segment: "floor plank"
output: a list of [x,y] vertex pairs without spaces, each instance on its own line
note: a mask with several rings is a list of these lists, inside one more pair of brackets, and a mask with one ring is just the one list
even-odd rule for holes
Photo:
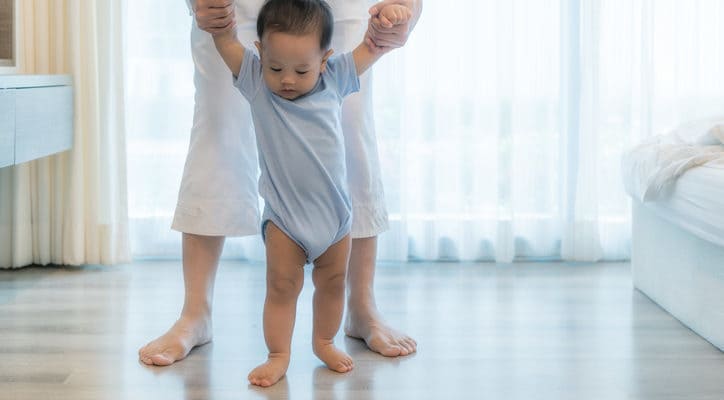
[[661,399],[721,399],[724,395],[724,355],[632,288],[628,263],[595,264],[537,263],[507,265],[422,263],[379,265],[376,286],[378,302],[390,324],[418,339],[419,353],[391,360],[367,351],[362,342],[339,335],[337,342],[355,358],[356,370],[344,375],[328,371],[314,356],[310,347],[312,290],[309,269],[299,304],[291,367],[286,378],[269,390],[250,387],[245,380],[248,371],[266,358],[261,329],[261,315],[264,293],[264,265],[225,261],[219,271],[214,314],[214,342],[193,351],[187,359],[170,367],[146,367],[137,361],[136,350],[148,340],[163,332],[175,319],[183,298],[179,263],[175,262],[139,262],[119,267],[35,268],[0,272],[0,399],[273,399]]

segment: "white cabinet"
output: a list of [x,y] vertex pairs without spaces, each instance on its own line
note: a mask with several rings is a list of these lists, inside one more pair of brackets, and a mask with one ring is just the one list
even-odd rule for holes
[[21,163],[70,149],[73,143],[73,96],[70,76],[63,75],[0,75],[0,167]]
[[2,167],[14,164],[15,132],[14,103],[15,105],[14,90],[6,90],[0,89],[0,167]]

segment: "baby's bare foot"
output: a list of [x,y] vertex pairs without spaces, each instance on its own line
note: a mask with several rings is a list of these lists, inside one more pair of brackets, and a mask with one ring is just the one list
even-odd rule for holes
[[350,356],[336,347],[333,342],[320,342],[313,345],[315,355],[326,364],[329,369],[341,373],[345,373],[351,371],[354,366],[354,362]]
[[285,374],[289,364],[290,356],[289,354],[275,353],[271,353],[268,357],[267,361],[253,369],[249,374],[248,377],[249,382],[254,385],[264,387],[268,387],[273,385],[279,381]]
[[193,348],[210,342],[212,338],[211,316],[189,317],[182,316],[176,322],[165,334],[148,343],[139,350],[139,359],[144,363],[150,365],[165,366],[169,365],[186,357]]
[[384,356],[391,357],[404,356],[415,352],[417,345],[416,341],[410,337],[393,329],[384,323],[376,312],[355,313],[350,307],[345,323],[345,335],[355,338],[364,340],[369,349]]

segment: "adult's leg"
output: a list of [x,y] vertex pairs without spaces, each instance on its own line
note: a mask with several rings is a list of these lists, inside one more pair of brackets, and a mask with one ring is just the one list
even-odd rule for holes
[[348,303],[347,317],[345,323],[345,333],[349,336],[364,340],[370,349],[385,356],[391,357],[407,355],[416,351],[417,344],[415,340],[405,334],[394,329],[385,323],[376,305],[374,289],[375,262],[377,249],[377,236],[353,239],[347,280],[348,296]]
[[[408,336],[395,330],[384,322],[375,302],[374,287],[375,264],[377,248],[377,235],[388,229],[388,223],[381,178],[379,160],[375,135],[371,87],[372,71],[360,77],[361,91],[345,99],[342,112],[349,185],[353,208],[352,245],[347,279],[348,307],[345,323],[345,331],[347,335],[364,340],[371,350],[386,356],[397,356],[410,354],[416,350],[416,342]],[[366,28],[366,20],[354,21],[339,21],[335,26],[334,48],[342,52],[350,50],[360,42]]]
[[253,369],[248,376],[249,382],[257,386],[268,387],[279,381],[286,373],[290,360],[291,342],[296,314],[297,300],[303,286],[304,276],[303,268],[305,263],[306,257],[302,249],[273,223],[269,222],[266,226],[266,233],[265,238],[267,262],[266,289],[263,318],[264,335],[266,344],[269,351],[267,361]]
[[203,236],[183,233],[183,270],[185,290],[184,305],[180,317],[165,334],[147,344],[139,350],[139,359],[146,364],[164,366],[185,358],[194,347],[208,343],[212,338],[212,324],[211,317],[214,283],[220,255],[223,247],[224,237],[220,236]]
[[[247,103],[231,84],[231,73],[218,55],[210,35],[200,30],[194,22],[191,32],[192,53],[195,65],[194,84],[196,88],[194,118],[189,149],[180,189],[172,228],[183,233],[183,271],[185,287],[184,305],[179,318],[168,331],[139,350],[139,358],[146,364],[168,365],[185,357],[192,348],[210,341],[212,336],[211,313],[214,281],[225,236],[242,236],[257,233],[259,220],[258,199],[256,188],[257,162],[254,135]],[[254,46],[254,21],[243,17],[244,13],[236,12],[239,22],[237,31],[243,43]]]

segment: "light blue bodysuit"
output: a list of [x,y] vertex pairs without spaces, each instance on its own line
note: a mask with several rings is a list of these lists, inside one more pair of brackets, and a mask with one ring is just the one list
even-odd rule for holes
[[325,72],[321,76],[313,90],[293,100],[288,100],[273,93],[264,83],[259,59],[252,51],[245,49],[244,59],[234,84],[250,103],[255,128],[261,174],[259,180],[259,191],[265,203],[262,219],[262,234],[267,222],[271,221],[300,246],[306,253],[308,263],[312,262],[351,231],[352,212],[347,186],[344,141],[341,123],[341,106],[345,96],[359,90],[359,80],[351,53],[329,58]]

